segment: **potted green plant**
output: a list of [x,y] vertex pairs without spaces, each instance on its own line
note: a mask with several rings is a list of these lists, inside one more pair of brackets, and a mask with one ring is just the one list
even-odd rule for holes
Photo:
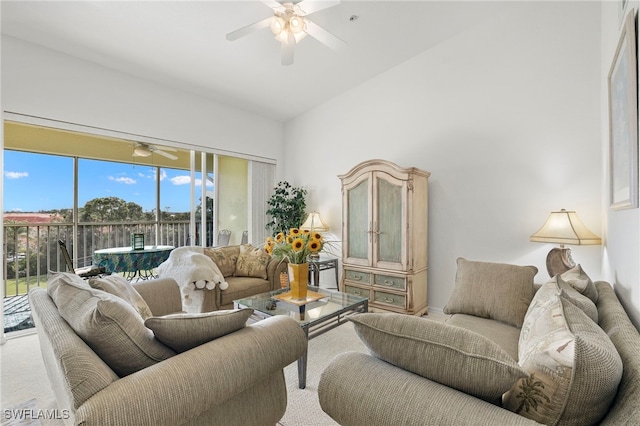
[[308,192],[304,189],[299,187],[295,187],[286,181],[280,181],[274,189],[274,193],[267,202],[269,208],[266,212],[272,219],[264,226],[274,236],[281,232],[287,234],[290,229],[299,227],[304,222],[306,215],[306,204],[305,197]]

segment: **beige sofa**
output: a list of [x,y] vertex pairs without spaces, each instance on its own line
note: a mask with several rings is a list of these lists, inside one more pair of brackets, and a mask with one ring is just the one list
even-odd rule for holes
[[[144,310],[95,287],[88,289],[86,282],[71,274],[57,274],[48,281],[48,289],[37,288],[30,291],[29,299],[47,373],[60,410],[67,424],[92,425],[275,425],[284,414],[288,402],[283,368],[298,359],[306,349],[305,335],[295,321],[285,317],[274,317],[246,326],[244,322],[250,313],[241,311],[214,313],[204,316],[205,321],[233,318],[238,314],[244,315],[231,331],[224,323],[206,323],[198,328],[187,322],[187,332],[177,329],[178,338],[191,333],[217,331],[212,340],[189,349],[165,346],[156,340],[158,329],[153,332],[144,326],[154,322],[183,321],[185,316],[158,317],[182,310],[178,284],[170,279],[151,280],[134,284],[135,295],[144,301]],[[124,327],[133,329],[134,351],[119,331]],[[115,325],[117,329],[108,335],[98,336],[99,330]],[[93,329],[88,331],[79,321],[91,322]],[[144,323],[136,315],[143,312],[148,315]],[[139,350],[145,349],[147,357],[140,361]],[[163,340],[168,346],[172,340],[163,335]]]
[[[222,290],[218,285],[213,292],[205,292],[202,313],[222,309],[233,309],[233,301],[258,294],[279,289],[280,285],[280,274],[287,271],[287,262],[274,258],[265,253],[261,248],[254,248],[250,245],[238,245],[215,248],[205,249],[205,254],[212,258],[219,268],[228,284],[228,288]],[[248,249],[243,253],[244,248]],[[262,260],[253,259],[258,258]]]
[[[179,283],[183,297],[183,309],[188,312],[209,312],[224,309],[231,309],[235,300],[278,289],[280,288],[280,274],[287,271],[287,262],[272,257],[261,249],[248,244],[207,248],[195,247],[182,247],[173,251],[168,260],[159,266],[158,271],[161,277],[173,278]],[[201,289],[194,285],[195,280],[200,280]],[[211,290],[209,286],[204,283],[214,284]]]
[[[516,283],[505,265],[468,262],[463,259],[459,261],[454,294],[444,311],[452,314],[445,323],[395,314],[361,314],[351,317],[357,332],[370,350],[370,354],[349,352],[337,356],[323,373],[318,388],[321,408],[341,425],[527,425],[531,424],[584,425],[640,425],[640,336],[608,283],[577,279],[575,267],[565,279],[556,278],[538,288],[531,282],[536,268],[524,272],[525,278]],[[555,363],[566,347],[572,350],[563,361],[573,365],[572,371],[566,372],[565,367]],[[581,297],[592,291],[596,310],[572,290],[582,290]],[[557,375],[561,378],[561,383],[551,383],[544,380]],[[471,289],[475,276],[480,276],[477,290]],[[519,286],[524,290],[514,296],[509,290]],[[556,346],[545,346],[552,340],[549,336],[557,338]],[[567,282],[578,283],[577,288],[567,288]],[[522,303],[528,298],[522,318]],[[549,323],[559,324],[559,328],[547,327]]]

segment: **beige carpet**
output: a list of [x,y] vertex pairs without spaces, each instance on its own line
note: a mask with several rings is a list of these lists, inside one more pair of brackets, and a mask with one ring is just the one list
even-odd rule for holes
[[308,357],[307,384],[305,389],[298,389],[298,382],[297,363],[292,364],[285,368],[285,375],[288,391],[288,398],[287,411],[279,423],[284,426],[321,426],[338,425],[330,417],[323,412],[319,405],[317,391],[321,373],[336,355],[343,352],[352,351],[368,352],[357,336],[350,321],[309,341]]

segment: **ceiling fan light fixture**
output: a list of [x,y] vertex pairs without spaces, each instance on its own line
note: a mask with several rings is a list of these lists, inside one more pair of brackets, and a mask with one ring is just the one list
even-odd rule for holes
[[148,149],[144,147],[138,146],[139,147],[135,147],[134,150],[133,156],[142,157],[148,157],[152,155],[152,152]]
[[270,24],[270,28],[274,35],[278,35],[282,33],[285,28],[286,23],[284,19],[282,17],[278,16],[274,16]]
[[290,18],[289,23],[289,27],[291,31],[295,34],[302,32],[304,30],[305,24],[304,18],[303,18],[299,16],[295,15]]

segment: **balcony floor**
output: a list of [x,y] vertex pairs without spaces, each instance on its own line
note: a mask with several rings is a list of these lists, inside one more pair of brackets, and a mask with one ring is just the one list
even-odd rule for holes
[[4,333],[26,329],[34,327],[34,325],[28,300],[28,295],[24,294],[16,296],[6,297],[3,299],[4,329]]

